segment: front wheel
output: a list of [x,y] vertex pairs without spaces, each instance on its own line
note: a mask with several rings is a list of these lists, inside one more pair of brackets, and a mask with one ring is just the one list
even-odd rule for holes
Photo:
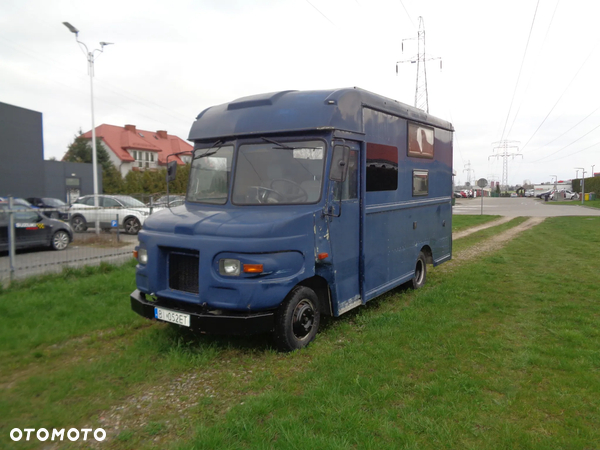
[[426,259],[424,253],[420,252],[419,256],[416,262],[414,276],[412,280],[412,288],[417,289],[421,288],[426,282]]
[[140,231],[141,227],[140,221],[136,218],[135,217],[131,217],[124,221],[124,228],[126,233],[132,235],[136,235]]
[[65,230],[60,230],[53,234],[51,243],[51,247],[55,250],[60,251],[66,249],[70,241],[69,235]]
[[320,322],[320,312],[318,306],[318,298],[312,289],[301,286],[296,286],[288,295],[279,308],[275,316],[274,342],[280,351],[288,352],[306,347],[309,343],[313,341],[317,333]]

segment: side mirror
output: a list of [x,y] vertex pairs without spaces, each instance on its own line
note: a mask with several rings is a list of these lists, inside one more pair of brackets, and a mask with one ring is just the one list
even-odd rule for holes
[[172,161],[167,164],[167,183],[168,183],[175,180],[176,176],[177,167],[177,163],[176,161]]
[[341,145],[336,145],[333,150],[332,160],[331,164],[330,173],[329,177],[331,181],[335,181],[344,182],[346,178],[349,156],[349,147]]

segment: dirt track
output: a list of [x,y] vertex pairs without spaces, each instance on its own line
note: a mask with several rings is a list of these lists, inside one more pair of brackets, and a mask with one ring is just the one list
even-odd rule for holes
[[[539,224],[546,219],[543,217],[532,217],[524,222],[493,237],[481,243],[459,252],[453,254],[452,260],[459,263],[470,260],[482,254],[491,252],[499,249],[523,232]],[[503,218],[480,226],[471,228],[462,232],[453,235],[453,240],[459,239],[472,233],[487,228],[499,225],[513,219],[510,217],[503,217]]]

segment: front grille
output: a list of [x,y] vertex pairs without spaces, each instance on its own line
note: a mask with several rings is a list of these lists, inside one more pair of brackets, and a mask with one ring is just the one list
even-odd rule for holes
[[171,289],[198,294],[199,292],[199,256],[198,252],[190,253],[171,252],[169,255],[169,286]]

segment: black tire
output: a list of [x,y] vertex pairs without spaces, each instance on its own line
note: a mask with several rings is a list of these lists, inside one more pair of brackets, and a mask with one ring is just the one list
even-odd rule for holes
[[424,252],[420,252],[419,256],[416,262],[414,276],[411,283],[413,289],[418,289],[425,285],[427,268],[426,267],[426,260]]
[[309,343],[313,341],[318,331],[320,320],[320,312],[318,306],[318,300],[317,296],[312,289],[302,286],[296,286],[288,295],[280,306],[275,315],[275,328],[273,337],[275,344],[280,351],[287,352],[297,350],[306,347]]
[[130,217],[125,220],[123,225],[124,225],[125,232],[130,235],[137,235],[139,232],[141,228],[141,224],[139,220],[138,219],[134,217]]
[[70,236],[66,231],[62,230],[57,230],[52,237],[51,244],[52,249],[59,251],[64,250],[68,247],[70,240]]
[[86,221],[84,217],[80,215],[76,215],[78,216],[74,216],[71,220],[71,224],[74,231],[79,233],[84,232],[88,229]]

